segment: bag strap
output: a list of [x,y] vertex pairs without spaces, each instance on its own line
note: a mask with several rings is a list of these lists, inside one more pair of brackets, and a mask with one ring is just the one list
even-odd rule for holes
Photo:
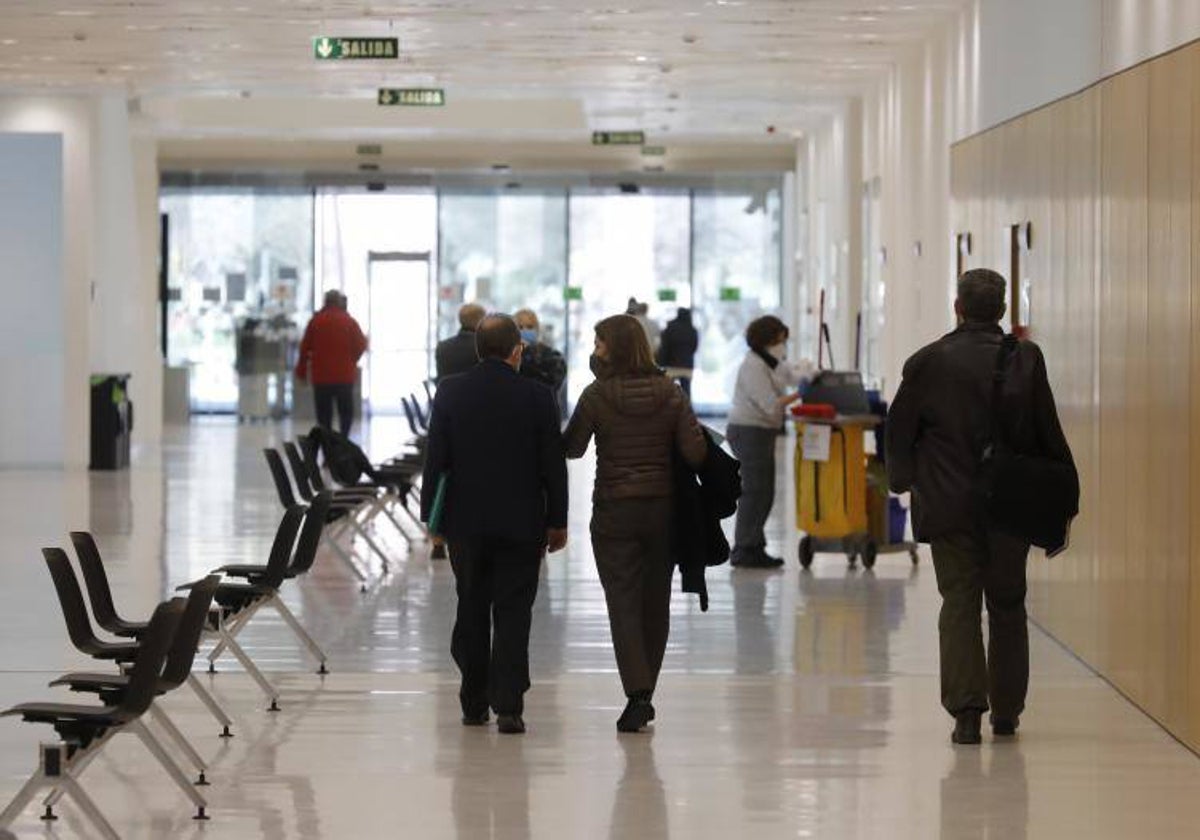
[[1019,342],[1015,335],[1006,334],[996,355],[992,381],[991,420],[991,440],[984,452],[985,459],[990,456],[998,443],[1007,443],[1007,425],[1004,421],[1003,412],[1003,388],[1007,381],[1009,359],[1016,351]]

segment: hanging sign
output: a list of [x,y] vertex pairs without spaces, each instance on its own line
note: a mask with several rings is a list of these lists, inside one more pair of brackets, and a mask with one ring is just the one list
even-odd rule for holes
[[420,88],[379,88],[377,101],[380,106],[399,106],[440,107],[445,105],[445,95],[443,89]]
[[663,302],[675,302],[677,299],[677,293],[675,289],[659,289],[657,292],[658,301]]
[[651,146],[647,145],[642,147],[641,154],[647,157],[664,157],[666,154],[666,147],[661,145],[655,146]]
[[579,301],[583,300],[583,291],[582,287],[576,286],[566,286],[564,289],[564,299],[567,301]]
[[378,60],[395,59],[399,57],[398,38],[390,37],[381,38],[359,37],[338,37],[322,36],[314,39],[314,57],[318,60],[353,60],[374,59]]
[[592,144],[600,146],[615,145],[630,145],[643,146],[645,142],[645,131],[593,131],[592,136]]
[[719,291],[719,300],[729,302],[736,302],[741,301],[741,291],[740,287],[721,287]]

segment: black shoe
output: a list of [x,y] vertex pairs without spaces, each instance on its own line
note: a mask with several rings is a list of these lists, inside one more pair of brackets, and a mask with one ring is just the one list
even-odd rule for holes
[[521,715],[515,714],[497,714],[498,732],[505,734],[523,734],[526,730],[525,724]]
[[992,723],[993,734],[998,737],[1010,737],[1015,736],[1019,725],[1019,718],[1008,719],[1002,718],[993,718]]
[[616,724],[618,732],[635,733],[641,731],[651,721],[655,719],[655,710],[649,699],[644,697],[634,697],[629,699],[626,707]]
[[977,745],[982,743],[981,728],[981,712],[977,710],[968,710],[960,713],[956,716],[956,725],[952,735],[952,743],[962,745]]
[[445,543],[437,543],[433,545],[430,555],[430,559],[437,560],[444,560],[448,559],[448,551]]
[[756,568],[761,569],[781,567],[785,562],[780,558],[769,555],[764,552],[744,555],[731,560],[731,565],[736,567],[745,568]]
[[464,713],[462,717],[462,725],[468,727],[480,727],[485,726],[489,723],[490,717],[488,710],[484,709],[481,713]]

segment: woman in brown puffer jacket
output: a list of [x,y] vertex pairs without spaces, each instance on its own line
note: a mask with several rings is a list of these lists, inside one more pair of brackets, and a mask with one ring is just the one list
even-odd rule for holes
[[656,715],[651,702],[668,640],[672,567],[669,542],[672,486],[671,465],[676,451],[692,468],[698,468],[706,457],[707,443],[682,390],[655,367],[646,334],[639,322],[630,315],[616,315],[600,321],[595,328],[595,352],[590,361],[597,380],[585,389],[564,434],[568,458],[582,458],[593,435],[596,439],[597,462],[591,531],[594,554],[605,593],[618,668],[628,703],[617,723],[619,732],[640,731]]

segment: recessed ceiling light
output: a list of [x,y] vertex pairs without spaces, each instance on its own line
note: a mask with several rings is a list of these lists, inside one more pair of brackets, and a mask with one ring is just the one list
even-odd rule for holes
[[15,39],[10,38],[6,39],[0,40],[0,45],[8,46],[12,46],[17,44],[19,42]]
[[647,56],[642,55],[638,55],[635,59],[638,63],[644,63],[649,60]]

